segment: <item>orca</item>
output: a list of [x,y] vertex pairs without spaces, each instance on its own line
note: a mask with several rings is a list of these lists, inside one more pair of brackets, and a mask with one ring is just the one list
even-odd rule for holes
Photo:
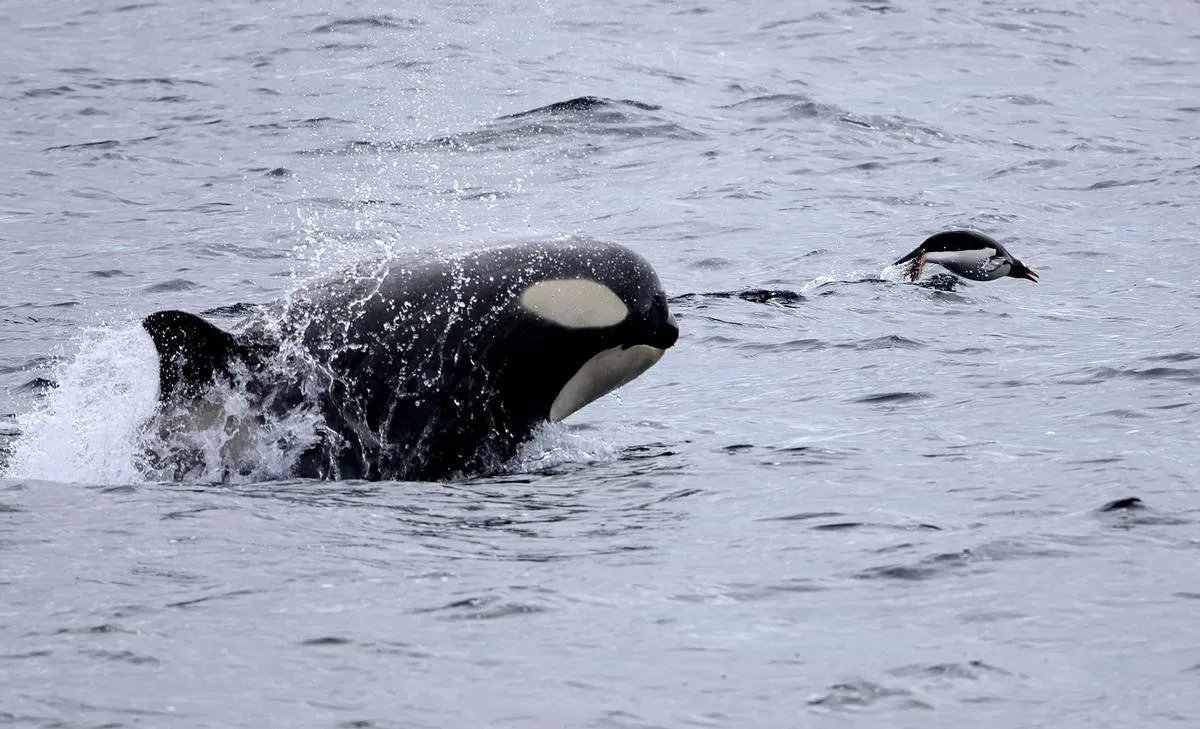
[[[310,442],[290,466],[290,476],[325,479],[442,480],[488,472],[516,454],[541,423],[561,420],[647,371],[677,340],[679,332],[657,273],[645,259],[622,245],[573,238],[567,241],[520,243],[438,258],[364,262],[336,276],[309,284],[285,299],[261,308],[229,332],[194,314],[176,310],[158,311],[142,320],[159,357],[159,407],[150,429],[163,439],[182,428],[216,424],[227,432],[250,429],[299,411],[314,415],[318,424]],[[157,447],[146,461],[161,468],[175,458],[173,478],[187,473],[212,453],[182,456],[178,449]],[[220,406],[233,390],[263,416],[234,424]]]

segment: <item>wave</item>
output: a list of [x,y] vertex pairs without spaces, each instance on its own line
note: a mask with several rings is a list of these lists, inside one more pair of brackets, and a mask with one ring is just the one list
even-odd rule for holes
[[702,140],[705,136],[682,125],[659,106],[629,99],[622,100],[591,96],[581,96],[498,117],[480,128],[448,135],[398,141],[376,140],[351,140],[336,147],[302,151],[306,155],[344,155],[394,153],[410,153],[436,149],[464,152],[502,152],[519,150],[565,136],[619,138],[635,140]]
[[854,131],[875,132],[898,138],[908,144],[923,146],[941,146],[953,139],[947,132],[916,120],[900,116],[868,115],[855,113],[836,105],[819,102],[804,94],[785,93],[758,95],[720,107],[724,110],[747,115],[753,123],[761,125],[810,120],[836,124]]
[[798,307],[809,301],[808,294],[827,295],[834,293],[839,287],[850,285],[904,285],[940,292],[954,292],[963,284],[963,280],[949,274],[936,274],[917,282],[911,282],[883,277],[841,278],[831,275],[818,277],[803,286],[801,290],[752,288],[726,291],[698,292],[679,294],[669,300],[671,304],[686,307],[704,307],[709,300],[738,300],[750,303],[792,308]]

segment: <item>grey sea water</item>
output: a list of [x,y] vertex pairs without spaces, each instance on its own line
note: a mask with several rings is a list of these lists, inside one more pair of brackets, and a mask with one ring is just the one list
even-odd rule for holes
[[[1197,492],[1200,367],[1200,277],[1194,264],[1200,222],[1200,4],[835,1],[819,3],[267,3],[239,0],[196,3],[8,0],[0,9],[0,437],[7,469],[0,481],[0,725],[26,727],[737,727],[1188,727],[1200,725],[1200,496]],[[437,254],[506,241],[569,235],[621,241],[656,265],[683,331],[677,347],[640,379],[540,436],[509,474],[452,483],[146,483],[131,465],[136,425],[154,405],[155,355],[137,320],[153,310],[263,303],[356,259],[398,251]],[[931,232],[968,225],[997,237],[1042,276],[1040,285],[1014,279],[933,288],[901,284],[884,268]]]

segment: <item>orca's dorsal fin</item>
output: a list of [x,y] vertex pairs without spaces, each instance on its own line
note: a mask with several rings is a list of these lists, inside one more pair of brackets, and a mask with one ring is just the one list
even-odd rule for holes
[[159,397],[163,402],[183,397],[199,396],[218,374],[226,374],[231,360],[243,358],[244,349],[232,335],[196,315],[181,311],[169,310],[156,312],[146,317],[142,323],[154,342],[159,358]]

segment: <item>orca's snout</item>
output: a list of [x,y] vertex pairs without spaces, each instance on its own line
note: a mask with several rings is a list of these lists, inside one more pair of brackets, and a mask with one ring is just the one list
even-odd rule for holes
[[669,308],[665,293],[660,291],[654,296],[649,310],[642,319],[644,328],[642,335],[644,339],[634,343],[647,345],[664,350],[674,345],[678,339],[679,331],[676,321]]
[[674,345],[678,339],[679,333],[678,326],[672,314],[667,311],[665,315],[654,327],[649,339],[646,343],[650,345],[664,350]]

